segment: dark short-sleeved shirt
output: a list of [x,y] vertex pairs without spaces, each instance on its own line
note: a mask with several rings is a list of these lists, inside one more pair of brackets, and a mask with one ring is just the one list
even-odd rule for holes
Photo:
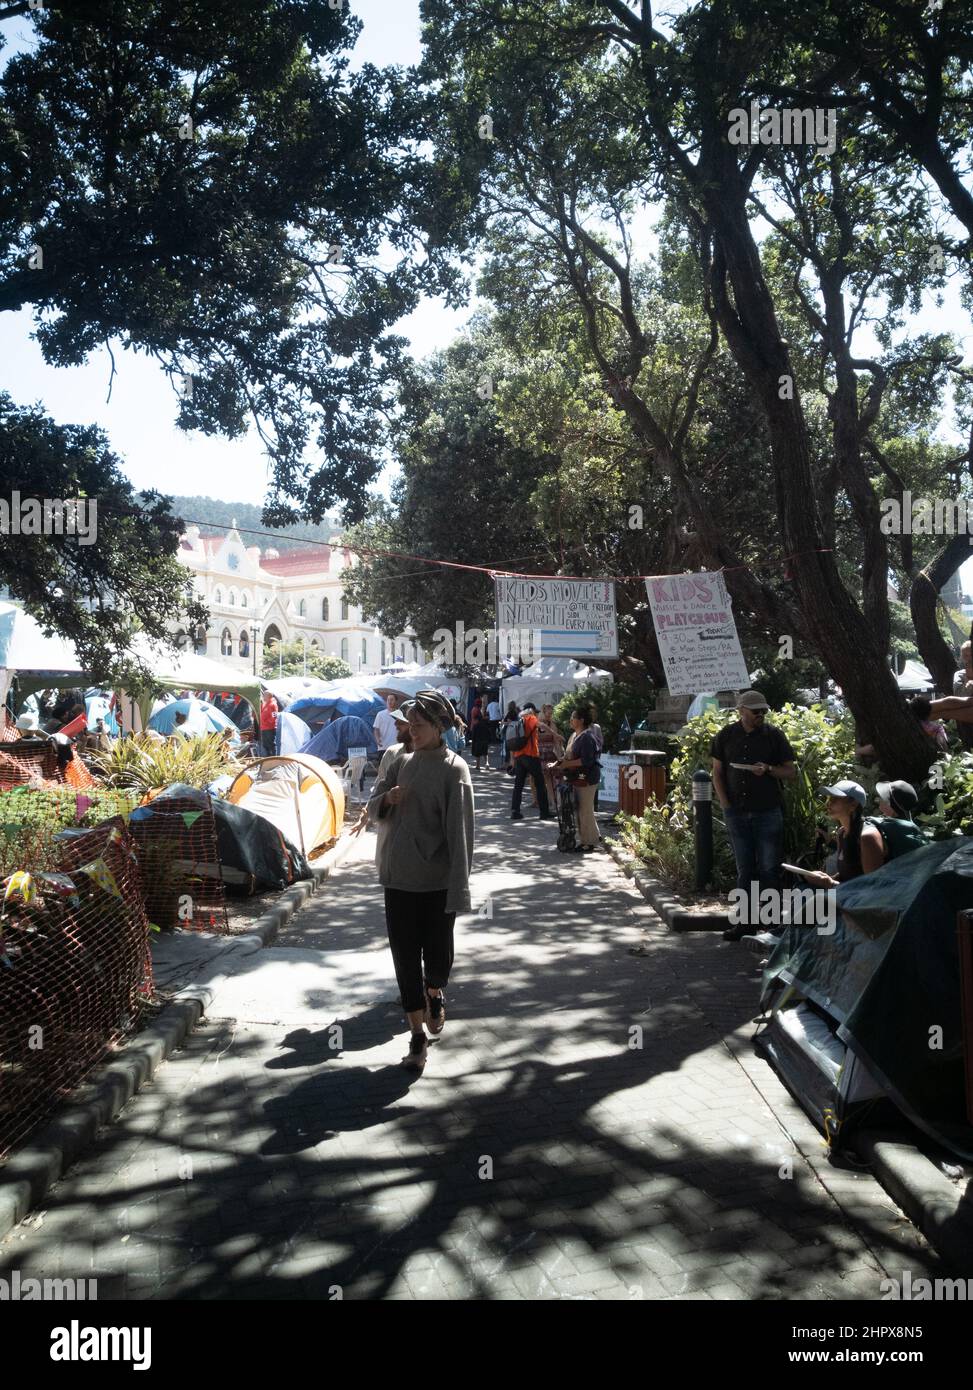
[[749,811],[777,810],[782,804],[782,793],[779,780],[768,774],[760,776],[731,767],[731,763],[765,763],[775,766],[795,760],[795,755],[785,735],[776,727],[768,725],[747,733],[739,721],[724,727],[714,738],[711,747],[711,755],[722,763],[729,800],[734,809]]

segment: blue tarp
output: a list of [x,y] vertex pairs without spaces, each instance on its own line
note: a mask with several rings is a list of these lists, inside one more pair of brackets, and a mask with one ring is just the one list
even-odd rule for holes
[[277,755],[301,752],[306,749],[313,736],[311,728],[300,718],[287,712],[283,712],[278,715],[275,734],[275,751]]
[[347,761],[349,747],[365,747],[370,755],[377,755],[378,749],[371,727],[362,719],[356,716],[344,716],[330,723],[314,736],[303,751],[326,761]]
[[352,715],[371,722],[378,711],[385,707],[385,700],[360,682],[346,678],[322,687],[316,694],[295,699],[288,708],[289,713],[298,716],[309,724],[319,724],[327,720],[336,712],[339,716]]

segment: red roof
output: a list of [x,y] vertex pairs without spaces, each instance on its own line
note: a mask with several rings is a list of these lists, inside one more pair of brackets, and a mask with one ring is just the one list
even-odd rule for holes
[[270,573],[285,576],[315,573],[327,573],[329,569],[331,548],[323,545],[320,549],[286,551],[275,558],[262,555],[259,562],[262,569]]

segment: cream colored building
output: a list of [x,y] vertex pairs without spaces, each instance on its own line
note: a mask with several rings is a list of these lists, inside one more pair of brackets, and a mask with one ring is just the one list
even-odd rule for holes
[[208,626],[194,635],[180,634],[200,654],[223,661],[233,669],[261,672],[264,648],[275,642],[305,641],[309,655],[315,650],[346,660],[355,675],[374,675],[395,661],[426,661],[412,634],[389,638],[342,597],[344,575],[358,561],[336,536],[328,545],[304,545],[286,551],[246,544],[234,525],[224,536],[204,537],[197,526],[189,526],[180,541],[179,558],[194,574],[197,593],[210,611]]

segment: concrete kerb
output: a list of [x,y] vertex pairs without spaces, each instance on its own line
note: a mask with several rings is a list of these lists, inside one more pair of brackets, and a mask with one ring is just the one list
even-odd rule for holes
[[909,1217],[944,1261],[957,1276],[973,1277],[973,1206],[967,1194],[943,1174],[932,1159],[903,1135],[892,1132],[864,1131],[856,1145],[871,1165],[875,1176],[887,1192]]
[[[72,1098],[23,1148],[15,1151],[0,1171],[0,1240],[22,1221],[94,1139],[99,1128],[111,1122],[196,1026],[210,1005],[224,976],[219,976],[206,986],[190,986],[178,992],[155,1020],[121,1047],[111,1061],[97,1068]],[[251,943],[256,951],[274,940],[282,925],[324,884],[348,847],[339,843],[312,866],[313,880],[303,880],[284,891],[276,903],[255,921],[251,931],[233,940],[238,947]]]
[[632,878],[642,895],[665,922],[669,929],[676,932],[695,931],[723,931],[731,925],[727,913],[695,913],[663,883],[636,866],[639,862],[619,845],[608,845],[608,852],[626,875]]

